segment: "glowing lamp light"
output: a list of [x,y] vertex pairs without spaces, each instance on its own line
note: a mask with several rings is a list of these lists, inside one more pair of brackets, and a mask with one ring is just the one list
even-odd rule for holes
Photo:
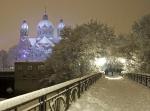
[[95,58],[95,64],[98,66],[103,66],[106,62],[107,61],[106,58]]
[[23,57],[26,58],[26,55],[24,53]]

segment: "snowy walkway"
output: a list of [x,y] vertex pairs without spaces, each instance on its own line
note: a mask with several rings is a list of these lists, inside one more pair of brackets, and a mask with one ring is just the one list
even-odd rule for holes
[[91,86],[89,90],[83,94],[79,100],[73,104],[71,106],[68,111],[150,111],[150,89],[135,82],[131,81],[127,79],[113,80],[108,80],[107,78],[103,78],[98,81],[92,86]]

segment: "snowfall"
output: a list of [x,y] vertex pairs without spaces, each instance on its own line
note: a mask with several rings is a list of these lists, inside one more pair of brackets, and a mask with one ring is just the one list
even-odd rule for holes
[[130,80],[122,78],[123,77],[119,76],[117,77],[108,77],[102,78],[95,83],[97,84],[95,84],[88,89],[88,91],[83,94],[80,99],[79,99],[74,103],[71,106],[68,110],[69,111],[150,111],[150,89],[142,85]]

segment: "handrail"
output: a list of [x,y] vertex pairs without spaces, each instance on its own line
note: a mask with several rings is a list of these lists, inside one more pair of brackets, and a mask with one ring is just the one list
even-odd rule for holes
[[144,85],[145,86],[149,87],[150,89],[150,74],[136,73],[128,73],[126,74],[129,79],[137,82]]
[[9,99],[5,100],[0,102],[0,111],[7,111],[11,110],[18,111],[29,111],[33,110],[38,111],[36,110],[43,111],[48,111],[46,110],[55,111],[66,111],[67,108],[68,110],[69,105],[79,97],[80,97],[81,93],[83,92],[98,79],[101,77],[101,74],[91,74],[93,75],[89,75],[79,78],[75,79],[62,83],[46,88],[45,88],[32,92],[22,95]]

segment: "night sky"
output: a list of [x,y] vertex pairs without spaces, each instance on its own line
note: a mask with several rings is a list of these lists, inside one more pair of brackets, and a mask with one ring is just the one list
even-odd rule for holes
[[46,4],[47,10],[47,12],[49,16],[49,20],[55,25],[58,23],[59,19],[63,18],[65,23],[68,25],[74,25],[88,22],[91,19],[95,19],[103,22],[115,28],[116,33],[128,33],[134,21],[138,19],[142,16],[150,13],[150,0],[0,0],[0,50],[3,49],[9,49],[9,48],[17,43],[19,39],[19,28],[21,23],[24,18],[28,22],[30,30],[30,36],[36,36],[36,27],[38,23],[41,19],[43,14],[44,14],[44,7]]

